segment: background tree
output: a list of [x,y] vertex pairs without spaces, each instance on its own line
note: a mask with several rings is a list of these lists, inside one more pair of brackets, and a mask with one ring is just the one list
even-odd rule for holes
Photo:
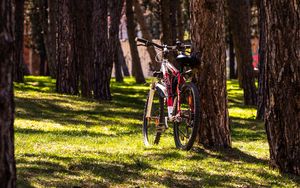
[[259,14],[259,26],[260,24],[259,30],[260,34],[259,43],[259,68],[258,87],[257,107],[257,113],[256,118],[261,120],[264,119],[265,109],[265,105],[266,97],[264,89],[265,88],[264,84],[265,84],[264,80],[265,72],[264,68],[265,56],[266,41],[265,32],[265,26],[264,24],[266,17],[263,5],[263,1],[262,0],[258,0]]
[[250,16],[250,7],[249,0],[227,0],[228,5],[229,19],[229,24],[231,29],[235,51],[237,61],[238,73],[238,78],[240,83],[240,87],[242,87],[244,91],[244,103],[247,105],[256,105],[256,92],[255,81],[252,63],[251,37]]
[[47,58],[49,70],[50,75],[54,78],[56,78],[57,72],[57,51],[56,53],[57,47],[57,24],[58,0],[47,0],[48,4],[48,33],[47,38],[48,38],[46,46],[49,46],[45,48],[48,49],[47,54]]
[[270,164],[275,167],[279,168],[280,171],[300,175],[300,99],[300,26],[300,1],[278,0],[271,1],[263,0],[263,6],[261,7],[266,16],[266,19],[262,19],[265,30],[265,62],[264,66],[265,74],[264,78],[265,84],[266,102],[265,123],[270,150]]
[[74,55],[78,64],[80,79],[80,83],[81,95],[84,97],[92,98],[93,82],[94,77],[93,70],[94,72],[93,65],[93,39],[92,35],[93,29],[92,21],[93,1],[72,1],[73,7],[72,11],[72,15],[75,19],[74,27],[75,27],[74,39],[76,51]]
[[93,45],[94,71],[95,69],[94,76],[94,98],[100,100],[111,100],[110,83],[112,66],[113,66],[108,56],[108,46],[109,48],[108,39],[108,29],[107,17],[108,5],[106,0],[93,0],[93,23],[92,21],[93,29]]
[[16,1],[8,0],[0,0],[0,63],[0,126],[0,187],[16,187],[16,169],[14,151],[14,130],[13,126],[14,122],[14,110],[13,87],[13,60],[14,62],[13,52],[15,43],[14,42],[14,30],[15,24],[13,8],[13,3]]
[[[152,41],[153,38],[150,32],[146,22],[145,17],[143,13],[143,11],[138,0],[134,0],[133,2],[135,10],[135,12],[138,24],[139,24],[140,28],[143,38],[144,38],[148,40]],[[155,71],[160,70],[160,63],[156,62],[155,57],[156,57],[156,53],[155,48],[151,47],[147,47],[147,50],[149,54],[151,61],[149,65],[150,66],[150,70]]]
[[170,4],[170,0],[160,0],[160,8],[161,6],[160,13],[161,19],[162,35],[161,39],[162,43],[170,45],[172,45],[172,30],[170,17],[171,13],[170,7],[171,8]]
[[16,40],[15,47],[15,62],[13,67],[14,77],[14,81],[19,82],[23,82],[24,80],[24,68],[25,70],[23,55],[23,48],[24,28],[24,0],[16,0],[15,3],[15,36]]
[[119,52],[121,45],[119,39],[119,28],[122,10],[124,4],[124,0],[112,0],[110,1],[109,2],[109,9],[110,21],[109,34],[110,54],[112,54],[111,59],[113,62],[115,66],[115,73],[116,81],[119,82],[123,82],[123,78],[122,71],[121,63],[119,60]]
[[44,22],[48,22],[49,21],[43,19],[47,19],[47,13],[46,15],[47,7],[45,7],[45,0],[32,0],[30,1],[29,2],[29,14],[31,33],[31,48],[34,49],[39,56],[40,62],[39,66],[40,68],[40,72],[39,70],[40,75],[45,75],[46,71],[46,59],[47,61],[46,49],[45,45],[48,41],[46,40],[47,36],[47,30],[46,32],[47,27],[46,27]]
[[137,83],[145,83],[145,79],[143,73],[140,60],[139,55],[136,44],[135,39],[136,38],[135,29],[134,17],[133,10],[133,4],[132,0],[126,0],[126,9],[127,25],[128,37],[130,48],[132,60],[132,75],[134,75]]
[[75,46],[74,31],[75,27],[74,26],[74,18],[72,15],[72,0],[58,0],[58,14],[57,18],[58,18],[57,22],[58,26],[57,27],[58,47],[56,51],[57,53],[58,66],[57,69],[57,77],[56,88],[59,93],[72,94],[74,95],[79,93],[78,86],[78,72],[76,59],[74,54],[76,50]]
[[191,3],[191,23],[193,51],[197,53],[197,57],[201,64],[199,64],[195,70],[194,79],[200,91],[201,109],[200,111],[201,121],[199,133],[200,142],[205,146],[214,147],[231,147],[231,137],[230,133],[228,112],[227,105],[226,76],[226,66],[225,51],[226,47],[225,40],[225,23],[224,18],[225,13],[224,8],[225,0],[193,0]]

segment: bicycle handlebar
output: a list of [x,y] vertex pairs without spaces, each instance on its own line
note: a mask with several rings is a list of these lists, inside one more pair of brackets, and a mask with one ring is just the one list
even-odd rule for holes
[[136,42],[140,42],[145,44],[145,46],[149,46],[151,45],[163,50],[165,48],[169,49],[170,50],[182,50],[182,48],[191,48],[191,45],[176,46],[160,45],[152,42],[146,39],[142,38],[136,37]]

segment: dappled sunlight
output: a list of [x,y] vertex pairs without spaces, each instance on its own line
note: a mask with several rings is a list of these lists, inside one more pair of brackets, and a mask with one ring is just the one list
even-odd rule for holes
[[285,186],[296,187],[300,181],[297,177],[283,176],[278,172],[268,167],[268,147],[263,122],[255,120],[255,108],[242,105],[235,97],[241,98],[242,93],[237,87],[237,82],[233,80],[228,81],[230,108],[229,108],[232,137],[232,149],[216,151],[197,146],[187,152],[175,148],[172,125],[163,135],[158,146],[144,147],[142,140],[142,117],[148,86],[134,84],[134,79],[126,78],[123,84],[112,82],[112,90],[113,100],[109,102],[99,102],[94,100],[83,99],[77,96],[54,94],[54,85],[46,92],[42,91],[43,87],[55,82],[47,77],[26,77],[25,88],[17,84],[15,93],[16,97],[16,119],[15,124],[16,142],[16,154],[18,174],[18,184],[25,187],[112,187],[197,187],[204,185],[211,187],[265,187],[274,186],[281,187]]

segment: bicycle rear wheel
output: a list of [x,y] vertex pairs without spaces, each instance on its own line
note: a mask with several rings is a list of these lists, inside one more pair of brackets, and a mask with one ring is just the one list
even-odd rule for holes
[[[150,103],[151,103],[150,94],[151,91],[149,92],[145,106],[143,120],[143,140],[145,145],[148,146],[154,145],[159,143],[161,135],[165,127],[163,121],[164,123],[164,98],[160,96],[158,92],[155,89],[152,102],[152,107]],[[147,118],[147,114],[148,108],[151,108],[151,110]]]
[[194,143],[197,136],[200,120],[199,111],[200,113],[200,104],[199,93],[196,87],[193,83],[186,83],[181,87],[180,104],[180,112],[178,111],[177,104],[178,97],[176,97],[174,101],[175,105],[174,114],[180,117],[178,121],[175,121],[173,125],[174,127],[174,137],[175,143],[177,148],[185,150],[190,150],[192,147]]

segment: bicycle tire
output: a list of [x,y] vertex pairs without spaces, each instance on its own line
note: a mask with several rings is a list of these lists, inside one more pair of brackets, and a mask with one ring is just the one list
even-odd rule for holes
[[[157,122],[155,122],[156,124],[152,124],[154,123],[150,121],[152,120],[157,121],[157,118],[159,118],[159,126],[160,124],[161,126],[164,121],[164,98],[162,98],[156,90],[154,92],[152,108],[151,113],[151,118],[147,118],[146,117],[147,110],[149,99],[150,91],[147,97],[147,101],[146,101],[144,109],[143,122],[143,141],[146,146],[156,145],[159,144],[160,139],[162,132],[157,128]],[[153,116],[154,119],[152,119]]]
[[[191,111],[190,114],[190,123],[188,122],[188,118],[186,118],[186,123],[184,123],[183,117],[181,122],[175,122],[173,123],[174,137],[176,147],[183,150],[189,150],[192,148],[197,136],[199,127],[200,119],[199,112],[200,114],[200,104],[199,93],[197,87],[192,83],[185,83],[181,88],[181,99],[180,99],[182,114],[188,112],[188,110],[184,110],[184,100],[185,94],[184,92],[189,90],[191,95],[192,95],[193,102],[187,102],[190,103],[188,108],[191,108],[191,103],[192,104],[194,108],[193,110],[189,109]],[[173,116],[177,114],[177,102],[178,98],[177,95],[174,101],[174,112]],[[184,133],[181,129],[185,129],[187,135],[184,135]],[[190,134],[189,132],[189,128],[191,129]],[[187,138],[187,141],[183,140]]]

